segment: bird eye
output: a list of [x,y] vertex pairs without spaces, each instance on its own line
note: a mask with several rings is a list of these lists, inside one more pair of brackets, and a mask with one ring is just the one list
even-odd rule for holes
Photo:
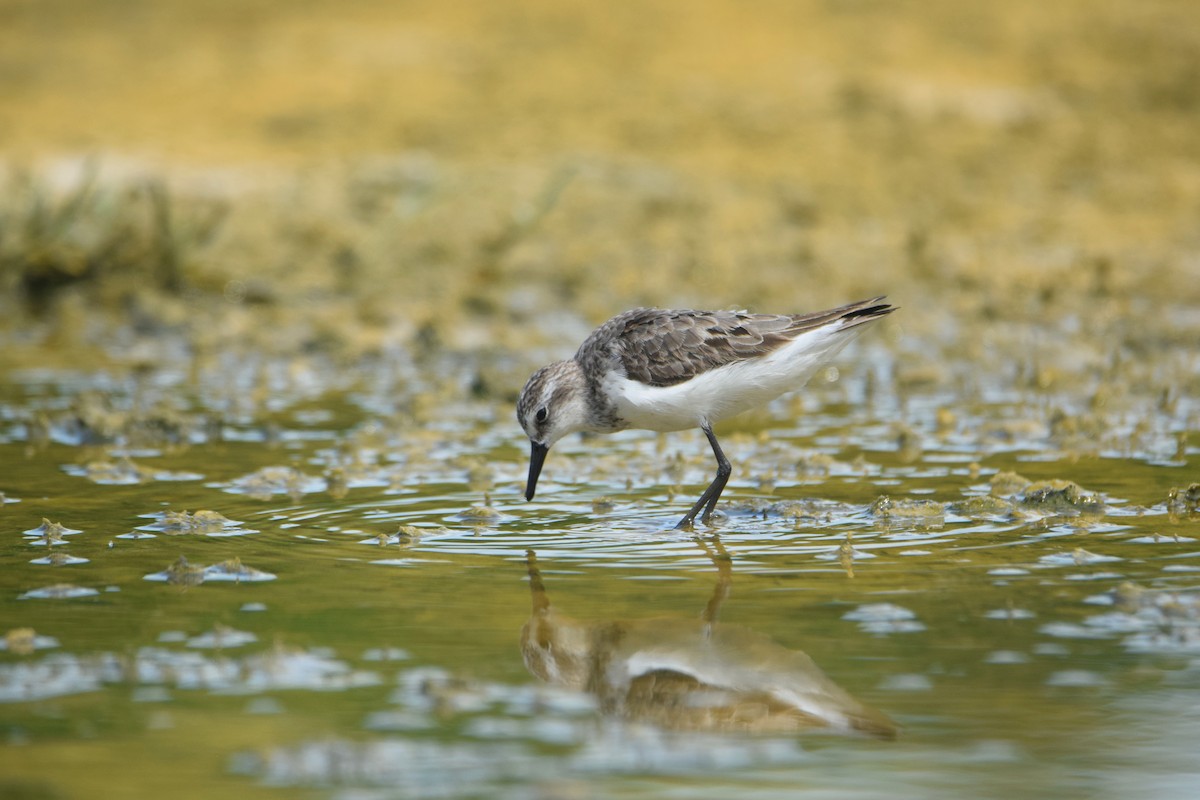
[[535,418],[536,422],[540,424],[545,422],[548,416],[547,408],[543,406],[536,411]]

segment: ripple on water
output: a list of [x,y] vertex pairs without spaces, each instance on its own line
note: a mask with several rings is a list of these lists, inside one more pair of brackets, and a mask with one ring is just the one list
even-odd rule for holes
[[247,583],[271,581],[277,579],[276,575],[245,565],[237,557],[205,567],[190,565],[182,555],[173,565],[159,572],[144,575],[144,580],[163,582],[181,585],[196,585],[207,582],[226,582]]
[[185,535],[201,535],[218,538],[248,535],[258,533],[257,530],[246,528],[243,522],[229,519],[218,512],[210,510],[199,510],[195,512],[165,511],[142,515],[155,521],[139,527],[129,534],[122,535],[126,538],[136,538],[137,531],[150,532],[158,532],[168,536]]
[[241,647],[258,641],[257,636],[252,633],[241,631],[219,625],[212,630],[188,639],[186,645],[191,648],[206,649],[221,649]]
[[[584,776],[635,774],[642,776],[719,775],[753,766],[760,769],[803,764],[811,759],[794,740],[720,736],[680,736],[645,727],[597,725],[589,719],[563,718],[545,715],[528,719],[477,717],[466,722],[467,739],[448,741],[391,736],[364,742],[347,739],[316,740],[235,756],[230,767],[236,772],[253,776],[270,786],[386,787],[387,792],[403,797],[425,796],[432,789],[442,796],[504,795],[504,788],[514,783],[543,785]],[[378,729],[397,722],[396,717],[373,716],[371,724]],[[398,719],[401,729],[412,729],[420,719]],[[571,746],[571,750],[546,752],[546,745]]]
[[18,596],[18,599],[73,599],[98,595],[99,591],[93,588],[83,587],[65,583],[61,583],[30,590]]
[[89,563],[90,559],[75,556],[65,553],[60,553],[56,552],[49,555],[29,560],[31,564],[58,566],[65,566]]
[[264,468],[230,481],[208,484],[212,487],[229,493],[245,495],[255,499],[268,500],[277,495],[286,495],[298,500],[306,495],[326,491],[327,483],[323,477],[309,475],[292,467],[273,466]]
[[67,528],[59,523],[43,518],[41,525],[24,531],[21,534],[27,537],[40,537],[48,541],[61,539],[61,537],[75,535],[84,532],[78,529]]
[[842,615],[842,619],[858,622],[861,630],[870,634],[884,635],[895,633],[908,633],[924,631],[927,627],[918,620],[915,613],[910,610],[891,603],[872,603],[863,605]]
[[62,465],[62,469],[66,474],[76,477],[82,477],[98,485],[115,486],[126,486],[152,482],[178,482],[203,480],[205,476],[201,473],[188,471],[173,471],[149,468],[135,463],[128,456],[115,460],[102,459],[81,464]]
[[56,648],[61,645],[55,637],[38,634],[34,629],[26,627],[24,628],[13,628],[6,632],[0,640],[0,651],[5,651],[18,655],[27,655],[39,650]]
[[[373,671],[356,669],[321,649],[275,649],[260,653],[234,657],[224,654],[210,656],[194,651],[182,651],[158,647],[140,647],[131,656],[105,652],[90,654],[54,653],[37,660],[0,664],[0,702],[22,702],[96,691],[106,686],[133,682],[135,686],[167,686],[182,690],[202,690],[235,694],[252,694],[277,690],[340,691],[380,685],[381,677]],[[216,646],[212,633],[188,640],[188,646],[203,649],[232,646],[237,632],[226,631],[218,635],[222,643]]]

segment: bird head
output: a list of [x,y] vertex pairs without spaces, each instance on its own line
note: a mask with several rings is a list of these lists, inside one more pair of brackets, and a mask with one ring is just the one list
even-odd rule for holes
[[533,498],[542,466],[550,447],[565,435],[586,428],[588,419],[585,395],[585,382],[578,364],[572,360],[556,362],[540,369],[533,374],[521,392],[517,407],[517,419],[531,442],[530,466],[525,496],[528,501]]

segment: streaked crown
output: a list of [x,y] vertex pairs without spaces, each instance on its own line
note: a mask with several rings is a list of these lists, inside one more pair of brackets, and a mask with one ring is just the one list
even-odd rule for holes
[[517,406],[517,419],[530,440],[548,447],[567,434],[587,427],[586,407],[583,401],[584,379],[575,361],[558,361],[541,368],[533,374],[522,390]]

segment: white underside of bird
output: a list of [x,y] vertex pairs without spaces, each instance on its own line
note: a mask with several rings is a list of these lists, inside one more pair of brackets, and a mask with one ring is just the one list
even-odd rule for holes
[[804,333],[789,343],[761,357],[739,361],[704,372],[684,382],[670,386],[654,386],[630,379],[615,370],[604,377],[603,385],[606,392],[615,402],[618,414],[628,428],[667,432],[710,425],[771,401],[786,393],[800,389],[820,366],[855,338],[862,328],[846,329],[840,326],[829,326]]

